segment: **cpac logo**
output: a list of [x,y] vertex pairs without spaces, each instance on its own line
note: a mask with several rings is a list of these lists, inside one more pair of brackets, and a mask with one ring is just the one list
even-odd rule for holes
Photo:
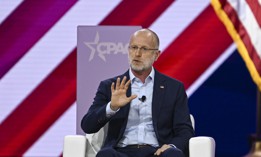
[[112,42],[99,42],[99,33],[97,32],[95,37],[94,42],[84,42],[84,43],[91,51],[89,59],[89,61],[93,60],[96,52],[97,54],[102,60],[106,62],[106,58],[105,55],[115,54],[113,55],[115,55],[119,53],[123,54],[127,54],[128,52],[128,44],[126,44],[119,42],[118,43]]

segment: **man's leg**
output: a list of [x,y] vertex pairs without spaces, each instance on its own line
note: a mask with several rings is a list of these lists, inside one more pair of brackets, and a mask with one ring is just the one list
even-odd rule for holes
[[154,154],[156,150],[156,148],[149,146],[148,147],[136,148],[127,148],[129,147],[123,148],[118,148],[116,149],[118,152],[122,152],[120,153],[126,154],[130,157],[150,157],[154,156]]
[[175,148],[170,148],[166,150],[159,156],[162,157],[185,157],[184,153],[180,150]]
[[122,153],[117,151],[113,148],[109,147],[104,147],[106,148],[102,148],[97,154],[96,157],[128,157],[128,156]]

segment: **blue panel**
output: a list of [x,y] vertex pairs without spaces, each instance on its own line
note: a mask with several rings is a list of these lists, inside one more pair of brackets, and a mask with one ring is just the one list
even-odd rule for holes
[[214,138],[216,142],[216,157],[236,157],[246,155],[250,149],[250,146],[248,141],[251,134],[255,133],[256,121],[256,86],[253,82],[244,62],[236,50],[207,80],[189,99],[189,104],[191,112],[194,116],[196,121],[196,136],[210,136]]

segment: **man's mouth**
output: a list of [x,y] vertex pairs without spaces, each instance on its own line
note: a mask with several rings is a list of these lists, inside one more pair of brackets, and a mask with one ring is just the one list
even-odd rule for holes
[[134,59],[133,58],[133,62],[142,62],[140,60]]

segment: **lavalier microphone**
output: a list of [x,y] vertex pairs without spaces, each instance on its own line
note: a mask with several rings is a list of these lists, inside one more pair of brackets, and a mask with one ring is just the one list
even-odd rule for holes
[[141,98],[137,98],[142,102],[145,102],[146,100],[146,96],[144,94]]

